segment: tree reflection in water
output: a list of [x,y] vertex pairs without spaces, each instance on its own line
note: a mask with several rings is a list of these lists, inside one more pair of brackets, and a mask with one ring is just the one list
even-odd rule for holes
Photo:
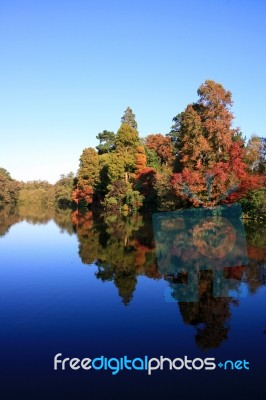
[[72,214],[73,221],[79,240],[79,255],[84,263],[97,265],[98,270],[95,276],[103,281],[113,281],[116,286],[124,304],[128,306],[133,296],[137,282],[137,275],[144,275],[154,278],[160,278],[160,274],[157,273],[155,247],[152,238],[152,226],[151,221],[144,221],[143,215],[135,214],[130,217],[126,217],[114,215],[110,215],[100,218],[91,212],[84,215],[76,212]]
[[[142,215],[137,213],[131,216],[115,215],[100,216],[89,211],[85,215],[77,211],[65,210],[30,208],[32,209],[4,207],[0,211],[0,236],[4,236],[9,230],[12,225],[24,220],[34,224],[46,223],[52,219],[59,226],[61,231],[77,235],[79,243],[79,256],[84,264],[93,264],[97,266],[96,277],[102,281],[112,281],[117,288],[123,303],[128,306],[133,297],[136,288],[138,276],[142,275],[152,279],[163,279],[168,282],[172,300],[177,303],[184,322],[195,327],[195,341],[202,350],[217,347],[227,338],[230,328],[231,306],[237,305],[240,300],[235,299],[233,292],[238,293],[244,283],[249,293],[255,293],[262,285],[266,285],[266,226],[252,223],[245,225],[248,259],[248,265],[240,265],[220,268],[218,272],[214,270],[204,270],[197,268],[197,262],[195,248],[191,247],[189,256],[184,249],[187,243],[187,232],[183,230],[180,234],[174,251],[165,258],[165,270],[159,270],[157,260],[152,221],[150,215]],[[172,274],[167,272],[167,263],[173,257],[179,257],[183,254],[187,258],[187,270]],[[217,285],[218,278],[227,282],[226,291],[219,297],[213,295],[214,286]],[[182,301],[182,290],[187,293],[191,290],[190,296],[197,297],[195,301]],[[199,242],[205,235],[200,228],[195,239]],[[195,281],[193,285],[188,285],[188,276]]]
[[[186,232],[182,231],[181,236],[178,240],[179,245],[172,254],[168,254],[169,259],[182,253],[182,243],[186,249],[184,254],[186,258],[187,271],[179,274],[167,274],[167,263],[163,272],[158,268],[156,255],[153,229],[150,216],[145,216],[138,214],[128,217],[114,215],[97,218],[92,212],[82,216],[77,213],[72,216],[80,243],[79,252],[83,262],[90,264],[95,263],[98,268],[96,275],[97,279],[113,281],[116,286],[124,304],[128,305],[132,298],[137,282],[137,275],[145,275],[154,279],[164,279],[168,281],[172,297],[178,304],[184,322],[195,327],[196,331],[195,338],[197,345],[204,350],[217,347],[227,338],[229,330],[229,322],[231,315],[230,306],[238,306],[239,300],[234,298],[232,293],[241,294],[241,286],[245,283],[250,293],[254,292],[265,283],[265,266],[266,256],[265,252],[266,236],[266,230],[264,226],[256,226],[262,232],[254,243],[254,237],[248,226],[246,230],[247,242],[247,251],[249,258],[249,264],[244,266],[240,265],[225,267],[219,266],[218,270],[201,270],[196,268],[195,249],[191,248],[192,252],[188,258]],[[184,285],[183,291],[196,290],[196,300],[192,302],[180,301],[180,283]],[[225,283],[220,297],[214,297],[213,292],[214,287],[221,278]],[[191,275],[197,284],[187,286],[187,281],[189,268],[191,268]],[[218,239],[213,238],[217,241],[222,240],[225,245],[230,247],[228,240],[219,232]],[[222,221],[226,231],[230,228],[229,224]],[[236,253],[236,261],[241,260]],[[211,222],[207,220],[209,229]],[[241,246],[237,250],[240,254]]]

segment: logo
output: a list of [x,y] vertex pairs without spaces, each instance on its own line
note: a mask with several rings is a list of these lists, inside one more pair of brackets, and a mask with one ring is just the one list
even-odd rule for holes
[[198,302],[199,271],[213,271],[213,297],[230,297],[234,293],[236,297],[243,297],[246,289],[233,279],[225,278],[224,268],[247,265],[248,261],[244,227],[241,219],[242,207],[238,204],[212,208],[196,208],[153,214],[153,224],[158,265],[160,273],[167,278],[173,278],[173,285],[165,290],[165,301]]
[[147,355],[143,357],[138,357],[131,359],[127,356],[116,358],[115,357],[109,358],[102,356],[94,358],[85,358],[81,359],[76,357],[75,358],[63,357],[62,353],[57,353],[54,358],[54,370],[60,370],[65,371],[66,369],[91,371],[89,370],[102,371],[111,371],[112,375],[116,375],[122,371],[146,371],[150,376],[155,370],[163,371],[161,370],[176,371],[184,370],[191,371],[198,371],[203,369],[207,371],[211,371],[215,370],[217,366],[221,369],[228,370],[249,370],[249,362],[246,360],[235,360],[237,361],[227,360],[224,362],[219,362],[216,366],[215,358],[208,357],[203,359],[199,358],[190,359],[186,354],[183,358],[179,357],[172,359],[162,356],[158,358],[153,357],[149,358]]

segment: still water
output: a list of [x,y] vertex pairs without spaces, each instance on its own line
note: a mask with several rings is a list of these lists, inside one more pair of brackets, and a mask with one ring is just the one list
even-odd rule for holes
[[[210,262],[211,267],[202,267],[196,248],[202,245],[202,229],[188,251],[187,227],[179,219],[173,226],[163,222],[163,240],[156,238],[152,216],[138,214],[131,216],[98,216],[90,212],[83,214],[47,209],[12,209],[5,207],[0,210],[0,291],[1,399],[96,399],[119,398],[160,399],[169,396],[192,398],[232,397],[265,399],[266,346],[266,227],[261,224],[250,223],[244,225],[240,246],[233,262],[228,259],[228,265],[222,265],[217,255],[217,263]],[[216,364],[231,360],[245,360],[249,362],[249,369],[216,368],[210,371],[203,370],[174,369],[154,370],[150,376],[145,371],[125,369],[112,376],[112,370],[53,370],[53,360],[56,353],[62,353],[62,357],[79,358],[109,357],[148,358],[164,356],[170,358],[215,358]],[[174,259],[183,265],[176,271],[172,268]],[[167,230],[173,232],[169,237]],[[228,223],[224,230],[228,232]]]

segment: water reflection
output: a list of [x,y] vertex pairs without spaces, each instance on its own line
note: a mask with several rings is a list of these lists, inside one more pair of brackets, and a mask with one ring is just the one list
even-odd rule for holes
[[95,276],[103,281],[113,281],[124,304],[129,305],[136,287],[138,275],[145,275],[151,278],[160,278],[161,276],[157,269],[155,247],[152,234],[152,226],[150,218],[146,221],[140,214],[136,214],[129,218],[121,216],[111,215],[100,218],[91,212],[84,215],[80,214],[77,211],[71,215],[79,241],[79,254],[84,264],[94,264],[99,268]]
[[8,233],[11,226],[23,221],[26,221],[31,224],[35,225],[42,224],[46,224],[52,220],[60,227],[62,231],[66,231],[70,234],[74,234],[74,227],[71,216],[72,212],[70,209],[57,209],[52,206],[44,207],[39,204],[31,204],[31,208],[23,204],[16,207],[9,205],[0,207],[0,236],[4,236]]
[[5,207],[0,205],[0,237],[1,237],[5,236],[8,232],[11,226],[23,220],[24,219],[18,215],[17,209],[16,209],[10,205],[5,206]]
[[[203,245],[200,258],[196,253],[194,246],[188,246],[189,241],[188,237],[189,231],[183,221],[179,221],[179,233],[174,235],[175,246],[172,252],[164,249],[164,256],[158,265],[152,219],[150,215],[135,214],[131,216],[111,215],[101,216],[91,212],[83,214],[78,211],[34,208],[28,209],[23,207],[17,208],[5,207],[0,210],[0,236],[7,234],[11,226],[24,220],[32,224],[44,224],[52,220],[60,227],[61,232],[66,232],[71,235],[76,233],[79,244],[78,253],[84,264],[97,266],[96,278],[104,282],[113,282],[124,305],[128,306],[133,298],[139,276],[145,276],[151,279],[163,279],[168,285],[166,296],[170,296],[171,300],[176,302],[181,314],[184,323],[194,326],[195,332],[195,341],[202,350],[218,347],[228,337],[232,307],[237,306],[241,300],[242,293],[255,294],[261,286],[266,285],[266,226],[250,223],[245,225],[247,261],[245,266],[239,262],[243,259],[239,246],[234,259],[235,265],[219,265],[218,269],[199,268],[205,250]],[[175,272],[171,268],[173,256],[182,261],[182,267]],[[196,236],[196,245],[201,244],[202,237],[202,225],[201,230]],[[225,241],[229,245],[223,235],[214,240]],[[161,238],[163,245],[167,237],[161,233]],[[211,222],[207,220],[209,229]],[[219,286],[219,282],[223,282],[223,286]],[[227,224],[225,230],[229,229]]]
[[228,297],[214,298],[212,292],[212,284],[213,280],[212,271],[203,271],[200,273],[199,284],[199,300],[196,302],[179,302],[179,307],[184,323],[193,325],[196,329],[195,340],[197,344],[202,350],[206,350],[217,347],[227,338],[229,330],[229,320],[231,316],[230,305],[237,305],[238,301]]

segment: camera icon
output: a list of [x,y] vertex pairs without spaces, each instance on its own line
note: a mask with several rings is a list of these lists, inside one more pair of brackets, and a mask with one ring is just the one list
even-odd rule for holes
[[[197,208],[153,214],[153,223],[158,267],[161,274],[166,277],[172,277],[175,283],[175,299],[172,295],[171,288],[167,288],[165,295],[165,301],[177,301],[192,302],[198,301],[198,286],[199,272],[203,270],[213,270],[213,297],[230,297],[236,286],[233,279],[225,279],[224,274],[224,268],[247,265],[248,261],[244,226],[241,219],[242,209],[238,203],[214,208]],[[239,290],[239,296],[243,297],[245,290]]]

